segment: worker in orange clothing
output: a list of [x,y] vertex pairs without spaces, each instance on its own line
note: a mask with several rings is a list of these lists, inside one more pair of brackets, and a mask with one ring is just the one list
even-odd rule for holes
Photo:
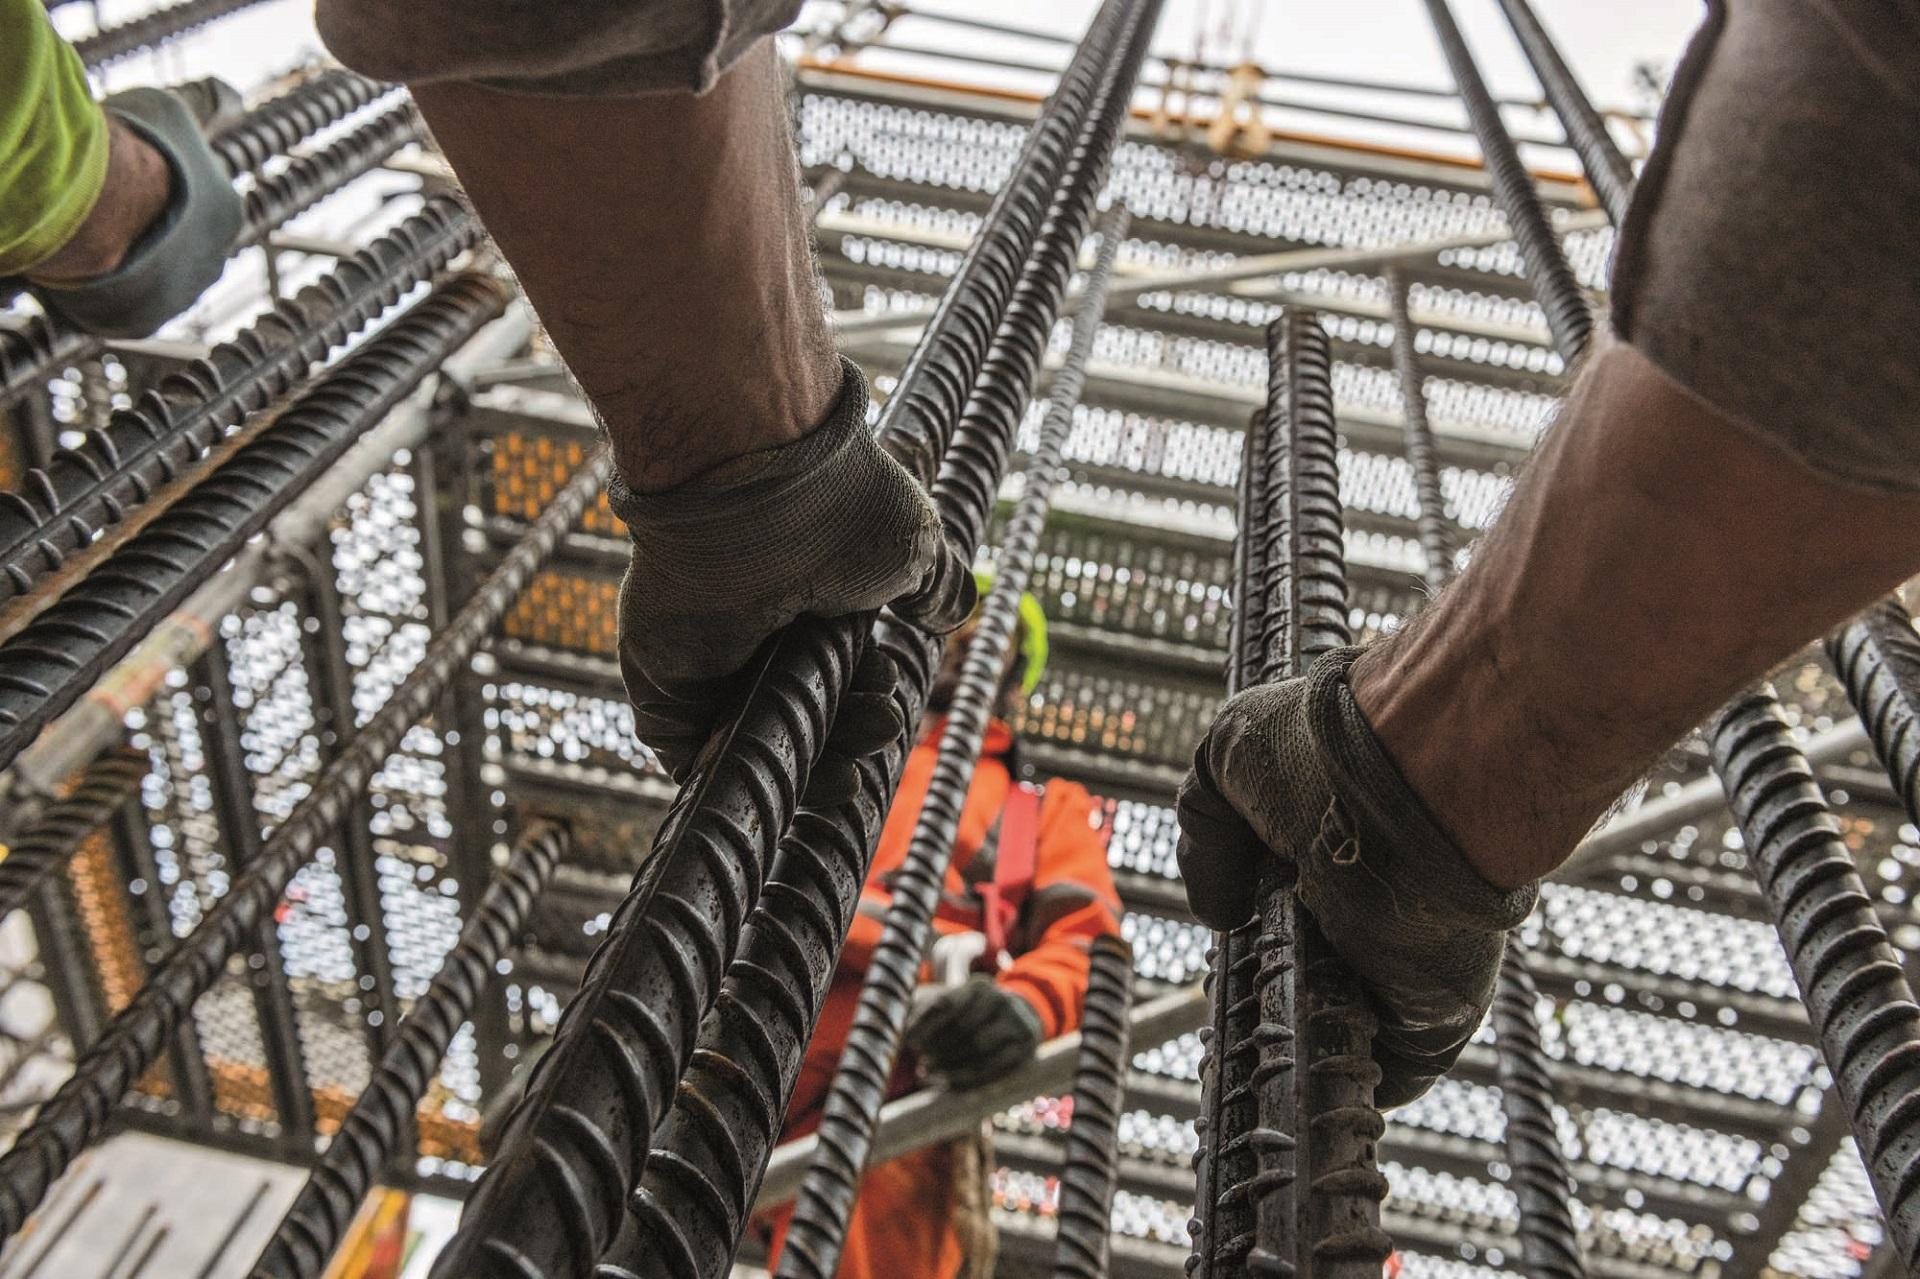
[[[894,1077],[896,1095],[930,1075],[955,1088],[972,1088],[998,1079],[1027,1061],[1042,1041],[1078,1028],[1094,937],[1119,933],[1119,907],[1094,802],[1084,786],[1056,779],[1039,786],[1017,780],[1017,740],[1003,717],[990,722],[964,809],[935,925],[943,941],[975,933],[985,945],[970,977],[932,993],[917,1006]],[[969,1138],[917,1151],[867,1170],[852,1212],[838,1279],[970,1279],[991,1274],[993,1247],[987,1179],[991,1171],[983,1138]],[[858,912],[802,1066],[782,1141],[811,1133],[848,1036],[862,983],[892,897],[888,886],[907,853],[976,616],[955,633],[929,699],[929,711],[882,834]],[[1010,653],[1001,686],[1001,710],[1036,686],[1046,657],[1045,617],[1031,595],[1022,600],[1016,650]],[[770,1249],[777,1258],[791,1208],[765,1218]]]

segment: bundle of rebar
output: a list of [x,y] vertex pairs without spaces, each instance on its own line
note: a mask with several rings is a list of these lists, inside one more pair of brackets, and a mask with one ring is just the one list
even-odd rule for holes
[[[776,641],[750,680],[742,708],[668,814],[652,856],[597,951],[507,1133],[501,1155],[483,1178],[435,1274],[576,1276],[594,1266],[614,1241],[663,1120],[760,894],[780,840],[790,827],[846,681],[867,644],[874,619],[865,616],[797,624]],[[1023,364],[1036,366],[1053,314],[1016,314],[1009,306],[1064,189],[1076,193],[1064,212],[1078,219],[1078,229],[1045,238],[1070,263],[1118,129],[1157,6],[1152,0],[1110,0],[1047,105],[882,413],[880,441],[924,482],[933,483],[951,442],[992,425],[1006,441],[982,440],[977,457],[1006,457],[1024,393],[1014,380]],[[935,496],[951,533],[972,521],[958,479]],[[969,476],[964,490],[993,492],[999,475]],[[1081,178],[1068,188],[1069,162],[1082,151]],[[1063,283],[1068,267],[1050,262],[1042,275]],[[992,369],[989,350],[1004,333],[1009,343]],[[1057,296],[1057,284],[1045,284],[1035,297]]]

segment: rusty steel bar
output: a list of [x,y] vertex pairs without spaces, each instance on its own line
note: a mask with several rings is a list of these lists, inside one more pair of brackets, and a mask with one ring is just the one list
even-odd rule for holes
[[93,763],[72,792],[49,806],[29,829],[0,855],[0,920],[26,905],[30,896],[48,876],[61,869],[92,833],[104,827],[135,794],[151,766],[146,754],[127,749],[109,753]]
[[416,1109],[434,1080],[442,1058],[502,958],[507,955],[572,841],[565,826],[540,819],[521,834],[505,864],[494,876],[430,984],[396,1026],[393,1039],[375,1065],[371,1077],[248,1274],[253,1279],[315,1279],[323,1273],[364,1198],[412,1130]]
[[1540,200],[1533,178],[1522,162],[1446,0],[1425,0],[1435,32],[1478,140],[1497,201],[1507,221],[1556,346],[1570,371],[1587,348],[1593,332],[1590,306],[1568,262]]
[[1609,219],[1616,229],[1623,224],[1635,181],[1632,166],[1611,135],[1604,118],[1595,109],[1530,4],[1528,0],[1498,0],[1538,80]]
[[1112,1227],[1111,1206],[1118,1169],[1118,1123],[1123,1103],[1128,1063],[1133,952],[1127,942],[1105,935],[1092,942],[1088,985],[1083,1004],[1080,1051],[1076,1062],[1066,1154],[1060,1179],[1054,1269],[1055,1279],[1106,1279]]
[[1911,617],[1897,598],[1888,597],[1827,637],[1825,649],[1867,731],[1871,746],[1904,803],[1910,820],[1920,822],[1920,697],[1920,635],[1916,635]]
[[[773,642],[763,662],[744,680],[741,710],[719,733],[663,824],[654,854],[621,907],[538,1068],[496,1160],[469,1201],[460,1230],[435,1267],[435,1275],[558,1279],[586,1273],[612,1243],[708,1009],[713,1003],[779,842],[791,823],[844,687],[869,637],[871,615],[798,623]],[[1138,63],[1121,33],[1158,0],[1108,0],[1039,119],[881,415],[880,441],[924,483],[932,483],[1022,272],[1098,89]],[[1118,131],[1118,118],[1096,145],[1103,163]]]
[[[865,978],[841,1062],[822,1104],[819,1150],[799,1193],[776,1273],[779,1279],[826,1279],[837,1271],[848,1221],[905,1028],[965,803],[1017,629],[1020,596],[1025,592],[1101,317],[1127,215],[1120,211],[1109,221],[1060,373],[1055,379],[1039,445],[1007,530],[999,566],[960,673],[923,802]],[[1030,395],[1095,193],[1105,181],[1104,154],[1078,150],[1028,274],[1021,282],[934,494],[964,545],[980,538],[1018,422]],[[1088,128],[1103,128],[1125,104],[1125,95],[1117,92],[1097,102]],[[987,419],[993,427],[968,430]]]
[[[468,659],[605,482],[611,463],[598,457],[572,479],[429,647],[420,663],[313,786],[192,935],[181,942],[135,998],[77,1064],[74,1073],[0,1161],[0,1233],[11,1237],[78,1153],[99,1137],[117,1102],[164,1047],[170,1033],[224,969],[225,960],[242,946],[251,929],[272,909],[296,871],[314,854],[353,795],[362,790],[408,729],[438,701],[454,671]],[[494,301],[504,305],[504,293],[494,292]]]
[[1776,925],[1841,1100],[1845,1103],[1865,1166],[1888,1227],[1890,1239],[1908,1273],[1920,1273],[1920,1008],[1855,863],[1770,686],[1763,684],[1735,699],[1709,726],[1708,739],[1714,770],[1723,783],[1749,859]]
[[487,277],[466,274],[450,281],[396,320],[299,398],[287,411],[193,487],[0,647],[0,765],[13,760],[48,722],[76,700],[153,625],[232,555],[480,328],[503,312],[508,298],[502,285]]
[[[1535,1017],[1537,990],[1524,942],[1517,929],[1506,938],[1492,1012],[1497,1039],[1496,1067],[1505,1122],[1503,1141],[1518,1201],[1522,1252],[1531,1274],[1547,1279],[1580,1279],[1586,1273],[1572,1213],[1573,1180],[1557,1136],[1551,1073]],[[1427,560],[1426,583],[1436,592],[1451,577],[1454,560],[1452,530],[1446,519],[1409,308],[1406,279],[1397,272],[1387,273],[1394,328],[1392,350],[1405,408],[1405,444],[1419,507],[1419,538]]]

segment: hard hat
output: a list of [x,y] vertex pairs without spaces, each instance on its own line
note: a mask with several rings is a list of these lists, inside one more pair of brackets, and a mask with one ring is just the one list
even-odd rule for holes
[[[1024,695],[1030,695],[1037,686],[1047,663],[1049,648],[1046,616],[1038,599],[1030,592],[1023,592],[1019,602],[1018,615],[1021,624],[1020,646],[1023,663],[1021,690]],[[990,593],[994,576],[992,568],[975,569],[976,584],[982,601]]]

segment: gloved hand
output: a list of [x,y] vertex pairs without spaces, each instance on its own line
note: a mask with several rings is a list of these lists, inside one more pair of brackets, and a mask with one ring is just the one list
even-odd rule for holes
[[905,1046],[918,1052],[927,1065],[957,1089],[975,1088],[1003,1077],[1032,1058],[1041,1041],[1043,1028],[1038,1014],[1026,999],[1000,986],[986,976],[975,975],[962,984],[943,991],[921,1010],[906,1032]]
[[1352,695],[1346,672],[1359,649],[1343,649],[1319,659],[1307,677],[1251,689],[1226,702],[1200,746],[1176,802],[1181,836],[1176,850],[1191,907],[1199,920],[1220,931],[1239,927],[1253,918],[1258,884],[1276,858],[1297,872],[1297,891],[1328,941],[1365,988],[1380,1020],[1372,1054],[1384,1073],[1376,1094],[1380,1106],[1399,1106],[1419,1096],[1455,1062],[1490,1006],[1506,932],[1524,920],[1538,896],[1535,885],[1507,891],[1488,883],[1440,827],[1374,736]]
[[[610,506],[628,527],[634,551],[620,599],[620,661],[640,736],[676,780],[684,780],[721,717],[732,710],[753,672],[744,669],[769,637],[802,614],[827,617],[891,607],[905,619],[935,631],[951,630],[965,620],[977,596],[971,569],[947,537],[927,495],[907,471],[880,449],[866,423],[867,386],[858,368],[844,359],[842,393],[825,421],[801,440],[739,460],[720,481],[693,481],[663,493],[635,494],[616,478],[609,487]],[[842,709],[831,746],[850,786],[851,760],[893,739],[904,722],[890,699],[892,669],[870,655],[856,677],[854,698]]]
[[206,141],[204,126],[217,126],[237,112],[238,94],[222,82],[213,79],[182,86],[179,92],[147,87],[130,90],[106,98],[101,106],[161,154],[171,170],[172,186],[167,208],[130,248],[118,267],[103,275],[72,283],[38,284],[34,290],[48,310],[81,329],[108,338],[143,338],[189,306],[221,275],[242,223],[242,202]]

